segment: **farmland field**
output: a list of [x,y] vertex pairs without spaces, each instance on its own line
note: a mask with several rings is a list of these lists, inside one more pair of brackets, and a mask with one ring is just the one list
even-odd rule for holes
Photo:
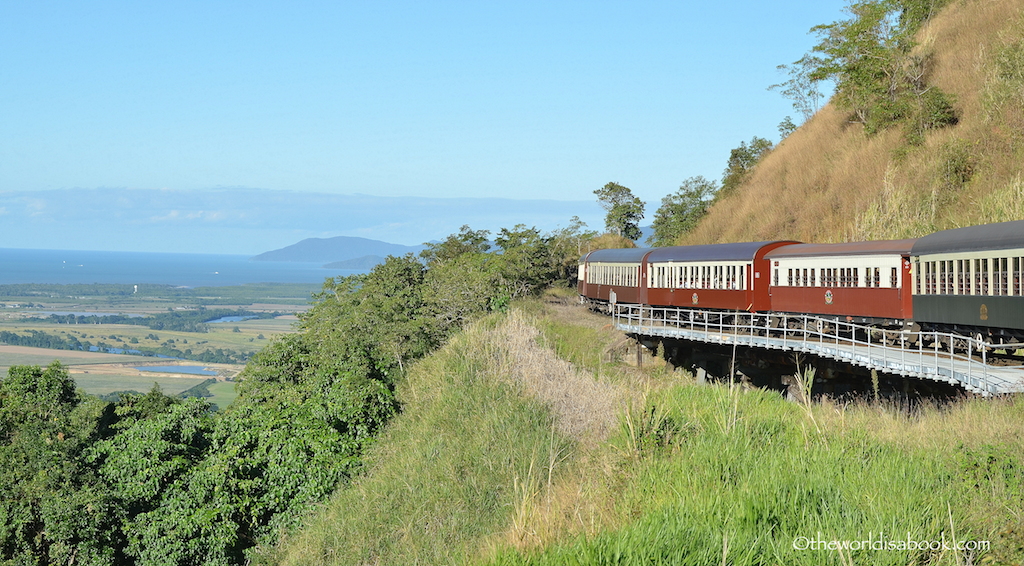
[[[124,350],[154,351],[164,348],[188,353],[187,358],[222,351],[235,357],[250,356],[267,344],[276,336],[294,332],[298,318],[292,313],[274,318],[208,323],[206,332],[154,330],[146,326],[125,324],[58,324],[45,320],[53,312],[83,314],[131,314],[142,315],[166,312],[170,309],[195,308],[194,297],[185,298],[169,297],[117,297],[115,301],[108,297],[76,296],[39,299],[32,307],[14,307],[9,304],[0,306],[0,330],[24,336],[42,332],[63,341],[70,340]],[[132,355],[8,345],[0,342],[0,378],[6,376],[9,367],[17,365],[45,366],[56,360],[67,366],[71,376],[84,391],[98,395],[127,390],[146,392],[156,383],[165,394],[175,395],[204,382],[211,377],[170,371],[154,372],[135,369],[147,365],[178,365],[200,367],[217,372],[216,382],[206,386],[213,396],[207,400],[225,408],[235,397],[233,378],[244,368],[243,364],[212,363]],[[294,305],[302,297],[273,297],[268,300],[239,301],[233,308],[262,312],[294,313],[306,310],[306,305]]]

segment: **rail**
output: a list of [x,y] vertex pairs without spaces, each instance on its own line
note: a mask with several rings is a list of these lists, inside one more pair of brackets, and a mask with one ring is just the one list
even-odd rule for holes
[[968,390],[985,396],[1024,391],[1024,366],[989,366],[989,351],[1003,349],[1007,345],[990,344],[972,337],[949,333],[902,330],[885,330],[836,319],[811,315],[791,315],[705,310],[615,303],[611,307],[616,326],[621,330],[641,335],[675,337],[706,342],[798,351],[839,360],[890,373],[960,384]]

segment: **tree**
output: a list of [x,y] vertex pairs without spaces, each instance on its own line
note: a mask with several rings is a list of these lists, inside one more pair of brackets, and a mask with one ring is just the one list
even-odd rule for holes
[[789,80],[769,86],[767,90],[779,90],[783,97],[791,100],[794,108],[802,114],[805,121],[811,118],[818,110],[820,106],[820,101],[823,96],[818,88],[818,83],[823,79],[813,74],[821,65],[822,61],[818,56],[806,55],[790,65],[778,65],[777,69],[788,74]]
[[458,234],[451,234],[441,243],[427,243],[425,248],[419,255],[429,264],[442,263],[468,253],[486,253],[491,247],[488,242],[489,230],[473,230],[467,225],[463,225]]
[[811,31],[819,35],[820,41],[801,61],[807,64],[801,71],[811,83],[831,79],[836,85],[834,100],[838,106],[852,112],[851,121],[863,124],[867,133],[877,132],[898,121],[911,120],[911,133],[921,137],[924,130],[956,124],[951,100],[934,86],[925,84],[927,58],[912,53],[914,35],[921,25],[944,4],[947,0],[859,0],[851,3],[847,10],[852,15],[850,19],[813,27]]
[[591,242],[598,234],[594,231],[586,230],[587,225],[575,215],[570,220],[569,226],[552,232],[550,245],[559,269],[558,279],[571,285],[575,284],[580,257],[593,249]]
[[780,134],[780,141],[788,137],[791,133],[797,129],[796,124],[792,120],[790,116],[786,116],[778,125],[778,130]]
[[639,227],[639,222],[644,216],[645,205],[638,197],[634,196],[630,189],[613,182],[609,182],[603,188],[593,191],[598,198],[599,204],[607,211],[606,220],[606,229],[610,232],[635,240],[642,236]]
[[747,174],[773,147],[772,141],[754,136],[749,143],[741,142],[739,147],[731,150],[727,166],[724,172],[720,195],[727,194],[739,186]]
[[662,199],[662,204],[656,212],[653,224],[654,234],[647,239],[648,244],[657,247],[675,245],[681,235],[692,230],[706,213],[714,196],[718,189],[717,183],[706,179],[702,176],[695,176],[684,181],[676,193],[667,196]]

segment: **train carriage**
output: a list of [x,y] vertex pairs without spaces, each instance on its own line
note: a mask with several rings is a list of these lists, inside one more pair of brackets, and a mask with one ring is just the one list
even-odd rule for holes
[[887,326],[901,326],[913,316],[912,286],[910,254],[916,239],[828,244],[802,244],[784,247],[770,252],[766,257],[771,263],[771,307],[774,312],[829,315],[860,323]]
[[1020,341],[1024,336],[1024,221],[1014,221],[940,231],[917,240],[911,252],[914,266],[913,303],[915,318],[920,321],[927,321],[932,328],[961,332],[984,333]]
[[592,251],[581,258],[578,273],[578,291],[581,296],[593,301],[611,303],[626,303],[637,304],[645,301],[646,273],[642,268],[645,257],[653,250],[642,248],[625,248],[623,249],[604,249]]
[[770,310],[768,290],[768,263],[764,255],[775,249],[798,243],[793,241],[768,241],[656,248],[645,257],[648,285],[646,303],[653,305],[758,312]]

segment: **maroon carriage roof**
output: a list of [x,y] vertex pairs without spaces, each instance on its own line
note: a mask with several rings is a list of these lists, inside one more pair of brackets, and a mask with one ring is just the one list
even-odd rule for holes
[[796,257],[838,256],[857,255],[909,255],[917,239],[903,239],[901,240],[890,240],[827,244],[800,244],[785,246],[767,253],[765,259],[791,258]]

